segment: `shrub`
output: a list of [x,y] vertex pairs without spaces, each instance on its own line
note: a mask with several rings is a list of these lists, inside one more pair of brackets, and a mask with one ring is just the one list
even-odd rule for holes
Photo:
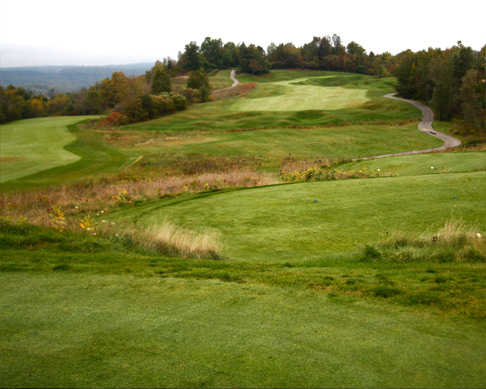
[[166,94],[159,95],[150,95],[151,101],[152,101],[153,111],[154,117],[159,117],[172,112],[176,111],[176,106],[175,108],[174,102],[170,95]]
[[176,94],[174,95],[172,95],[173,104],[176,110],[178,111],[185,110],[187,107],[187,100],[184,96]]
[[186,98],[186,102],[189,103],[193,103],[199,100],[199,93],[197,89],[189,88],[190,87],[183,89],[182,95]]

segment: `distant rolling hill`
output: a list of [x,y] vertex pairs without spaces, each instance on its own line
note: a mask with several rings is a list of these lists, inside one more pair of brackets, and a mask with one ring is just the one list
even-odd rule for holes
[[106,77],[110,77],[113,72],[122,71],[128,76],[135,76],[143,74],[154,65],[151,63],[136,63],[138,64],[98,66],[45,66],[23,67],[14,67],[0,68],[0,85],[5,87],[11,84],[18,87],[23,87],[38,93],[42,93],[46,95],[53,89],[57,92],[73,92],[85,87],[92,85]]

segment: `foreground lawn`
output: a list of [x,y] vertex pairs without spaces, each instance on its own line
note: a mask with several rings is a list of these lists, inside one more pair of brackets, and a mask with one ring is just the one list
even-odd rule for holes
[[169,220],[185,228],[203,231],[208,230],[219,234],[224,245],[224,253],[228,260],[243,260],[264,262],[315,259],[322,258],[325,254],[358,251],[366,244],[380,241],[395,232],[436,232],[449,219],[460,219],[484,232],[486,228],[486,171],[473,173],[449,174],[320,182],[266,187],[226,193],[207,194],[184,200],[160,200],[133,209],[121,210],[113,214],[113,219],[125,223],[130,221],[140,228],[151,228]]
[[310,291],[270,287],[262,285],[229,283],[217,280],[187,280],[56,272],[48,274],[0,273],[0,306],[2,313],[0,337],[0,378],[3,386],[15,387],[267,387],[482,387],[486,378],[486,349],[481,341],[486,335],[485,327],[474,323],[462,322],[408,309],[366,302],[353,302]]
[[1,141],[0,154],[0,182],[16,179],[58,166],[70,164],[80,159],[79,156],[66,150],[64,147],[75,140],[75,136],[66,127],[89,117],[74,117],[53,117],[22,120],[7,124],[0,125],[0,137]]

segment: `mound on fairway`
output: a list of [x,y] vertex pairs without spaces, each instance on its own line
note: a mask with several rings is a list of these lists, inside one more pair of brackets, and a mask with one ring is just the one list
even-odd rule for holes
[[125,220],[129,217],[137,226],[147,228],[155,225],[166,218],[178,225],[191,229],[218,231],[222,235],[226,255],[230,259],[254,261],[280,261],[314,259],[322,258],[332,253],[342,253],[361,250],[364,245],[382,240],[386,233],[397,231],[435,231],[451,218],[459,218],[484,230],[486,226],[486,171],[473,173],[428,175],[419,176],[352,180],[285,185],[210,195],[185,201],[157,202],[118,213],[115,217]]
[[[276,82],[272,85],[283,88],[279,95],[266,97],[239,100],[232,108],[238,111],[293,111],[316,110],[335,110],[356,107],[368,101],[366,89],[353,89],[338,87],[325,87],[305,84],[309,79],[304,78],[295,80]],[[325,76],[328,78],[333,76]]]
[[75,136],[66,127],[80,121],[91,118],[86,116],[74,116],[72,117],[53,117],[22,120],[0,126],[0,137],[1,141],[0,156],[0,182],[5,182],[23,177],[55,167],[70,164],[80,159],[80,157],[64,149],[64,147],[75,140]]

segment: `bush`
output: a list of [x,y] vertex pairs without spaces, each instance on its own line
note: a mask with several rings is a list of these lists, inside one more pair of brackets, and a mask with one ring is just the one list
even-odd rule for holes
[[178,111],[185,110],[187,107],[187,100],[184,96],[176,94],[172,96],[173,104],[176,110]]
[[151,117],[150,112],[147,111],[147,107],[143,105],[142,98],[139,97],[130,101],[126,102],[122,105],[122,113],[128,118],[128,122],[130,123],[148,120]]
[[162,116],[169,113],[175,112],[176,108],[173,100],[170,95],[166,94],[162,94],[160,95],[150,95],[152,103],[153,111],[153,117],[157,117]]
[[186,98],[186,102],[189,103],[193,103],[199,100],[199,93],[197,89],[193,89],[188,87],[183,90],[182,95]]

